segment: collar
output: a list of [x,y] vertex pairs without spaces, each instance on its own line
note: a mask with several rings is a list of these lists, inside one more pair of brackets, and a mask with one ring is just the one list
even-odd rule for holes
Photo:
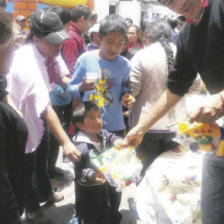
[[70,30],[72,30],[79,34],[80,35],[82,35],[82,33],[78,27],[75,23],[71,21],[69,25],[70,26]]
[[101,152],[101,145],[100,147],[102,138],[102,133],[99,134],[100,141],[101,142],[97,143],[91,140],[89,136],[85,133],[82,131],[78,131],[78,132],[73,138],[73,142],[77,142],[84,143],[82,142],[88,143],[92,145],[100,152]]
[[202,12],[200,16],[199,21],[198,21],[195,19],[191,19],[187,18],[186,20],[188,24],[189,23],[195,26],[198,25],[201,20],[202,17],[204,13],[204,9],[208,7],[209,1],[210,0],[204,0],[203,4],[202,5],[202,10],[201,8]]

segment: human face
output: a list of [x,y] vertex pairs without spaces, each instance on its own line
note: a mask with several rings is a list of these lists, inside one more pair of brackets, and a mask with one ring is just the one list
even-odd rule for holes
[[103,121],[99,110],[97,110],[94,108],[92,108],[86,115],[83,122],[81,123],[80,121],[78,125],[77,125],[79,129],[90,135],[94,135],[100,133],[102,129]]
[[86,31],[88,29],[89,25],[89,19],[84,19],[86,18],[82,17],[79,19],[79,26],[80,30],[82,33]]
[[58,56],[60,52],[62,47],[62,43],[55,45],[48,43],[44,38],[40,38],[35,36],[33,38],[34,42],[37,46],[42,55],[46,57],[54,57]]
[[136,31],[135,27],[130,27],[127,34],[128,34],[128,39],[130,44],[135,45],[133,46],[137,45],[137,42],[139,37],[137,33],[137,29]]
[[116,58],[121,52],[125,44],[125,38],[124,34],[117,32],[110,32],[101,38],[100,45],[100,56],[104,59],[108,60],[112,60]]
[[205,0],[159,0],[161,4],[162,4],[166,6],[170,9],[178,13],[179,14],[183,15],[187,18],[192,19],[199,19],[201,13],[203,1]]
[[0,46],[0,75],[6,75],[9,71],[13,56],[14,48],[14,40],[10,41],[6,46]]
[[126,24],[128,28],[132,25],[131,21],[127,19],[126,21],[125,19]]

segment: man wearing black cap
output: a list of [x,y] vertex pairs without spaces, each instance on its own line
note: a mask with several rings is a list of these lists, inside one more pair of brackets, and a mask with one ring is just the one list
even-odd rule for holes
[[[51,106],[49,96],[49,91],[55,87],[54,83],[64,86],[68,81],[67,76],[69,72],[63,60],[59,54],[64,40],[68,38],[67,34],[63,29],[63,25],[59,17],[56,13],[48,11],[36,11],[30,18],[30,34],[28,38],[28,44],[18,49],[15,53],[13,62],[10,73],[8,76],[8,89],[16,105],[23,113],[25,121],[27,125],[29,134],[26,149],[26,181],[25,185],[26,195],[26,219],[35,221],[39,224],[44,223],[51,223],[41,214],[39,202],[48,202],[52,203],[63,200],[63,195],[54,193],[48,175],[48,167],[47,163],[48,157],[48,130],[47,125],[62,146],[65,154],[73,161],[79,159],[80,153],[72,143],[64,131],[57,116]],[[33,181],[35,175],[35,184]],[[37,187],[38,195],[36,191]]]

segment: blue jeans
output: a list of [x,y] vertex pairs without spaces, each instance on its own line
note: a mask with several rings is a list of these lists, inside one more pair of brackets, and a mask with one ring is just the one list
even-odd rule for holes
[[202,221],[203,224],[224,224],[224,157],[220,158],[218,158],[214,155],[210,153],[207,153],[204,157],[202,175],[202,184],[201,199]]

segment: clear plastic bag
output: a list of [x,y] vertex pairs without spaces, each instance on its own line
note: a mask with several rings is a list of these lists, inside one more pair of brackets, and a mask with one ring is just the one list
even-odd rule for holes
[[171,131],[176,132],[176,136],[173,140],[177,142],[183,146],[188,148],[192,150],[193,151],[198,151],[198,150],[214,152],[216,156],[220,157],[224,156],[224,147],[223,130],[219,125],[215,123],[211,124],[207,123],[199,123],[195,122],[193,123],[189,123],[188,119],[183,120],[183,121],[171,124],[167,126]]
[[100,155],[96,156],[93,151],[90,152],[91,162],[99,171],[103,173],[105,177],[110,184],[111,185],[115,187],[117,191],[122,191],[122,189],[132,183],[135,183],[139,181],[142,168],[142,166],[141,162],[136,156],[135,150],[132,148],[128,147],[120,150],[114,147],[112,147]]

